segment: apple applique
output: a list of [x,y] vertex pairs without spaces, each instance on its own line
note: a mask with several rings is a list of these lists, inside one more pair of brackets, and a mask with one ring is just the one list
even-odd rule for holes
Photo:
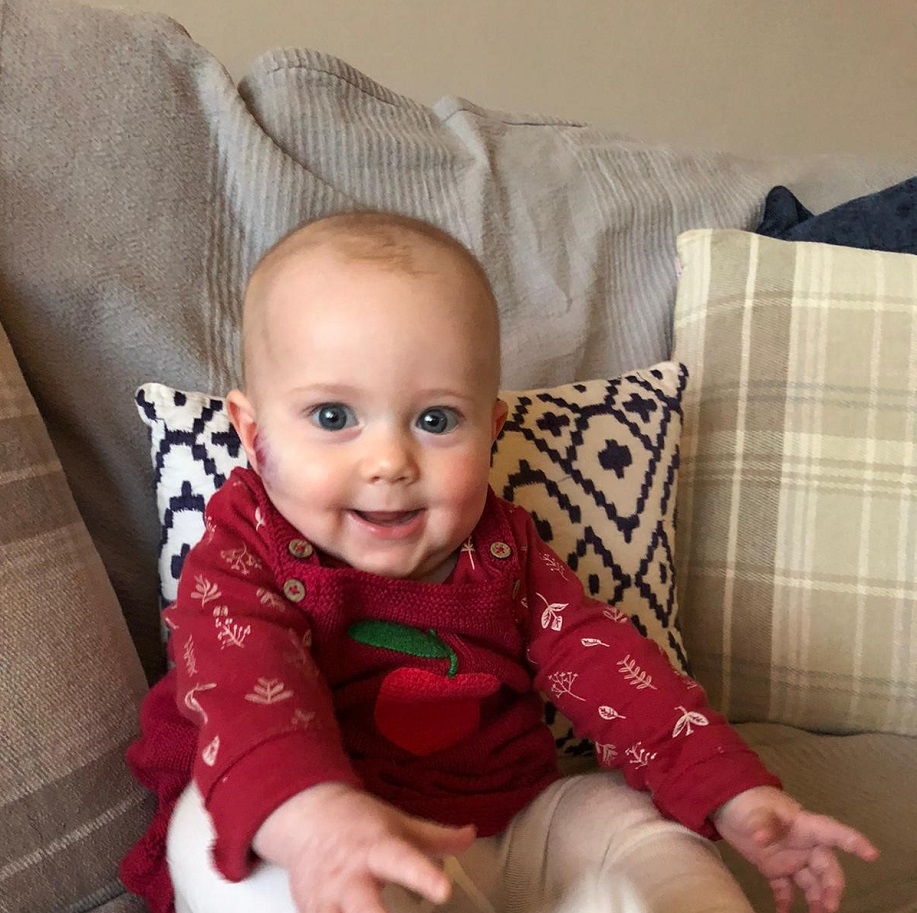
[[358,642],[420,658],[443,660],[448,667],[442,672],[407,666],[396,669],[385,676],[376,699],[374,717],[377,727],[388,740],[415,755],[427,755],[453,745],[474,733],[479,728],[481,699],[496,692],[501,684],[495,675],[487,673],[459,673],[457,654],[431,629],[427,631],[393,622],[377,620],[365,620],[352,624],[348,635]]

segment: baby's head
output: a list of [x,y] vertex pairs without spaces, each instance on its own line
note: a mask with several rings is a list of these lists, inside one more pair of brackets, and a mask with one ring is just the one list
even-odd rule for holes
[[479,520],[486,496],[491,444],[501,428],[507,408],[498,398],[500,374],[499,320],[493,293],[481,265],[459,242],[433,226],[403,216],[373,212],[353,212],[322,219],[294,231],[266,253],[252,273],[245,298],[243,324],[245,389],[228,394],[229,411],[252,466],[258,471],[275,506],[302,535],[332,557],[356,568],[388,576],[440,581],[450,572],[456,552]]

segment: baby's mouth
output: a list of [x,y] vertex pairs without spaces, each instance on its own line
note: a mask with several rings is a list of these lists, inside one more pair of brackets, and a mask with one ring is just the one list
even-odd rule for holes
[[365,522],[380,527],[396,527],[410,522],[421,513],[420,509],[409,510],[405,511],[361,511],[355,509],[351,512]]

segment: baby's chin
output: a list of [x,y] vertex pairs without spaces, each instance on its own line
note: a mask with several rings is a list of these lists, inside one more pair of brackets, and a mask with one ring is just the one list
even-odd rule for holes
[[458,550],[441,559],[437,559],[414,566],[394,566],[386,562],[368,562],[359,560],[349,562],[343,559],[336,559],[341,564],[373,575],[395,579],[407,579],[419,582],[440,583],[446,580],[452,572],[457,562]]

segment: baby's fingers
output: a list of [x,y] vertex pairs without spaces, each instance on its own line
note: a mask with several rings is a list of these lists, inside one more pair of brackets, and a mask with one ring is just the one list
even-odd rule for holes
[[770,883],[775,903],[775,913],[789,913],[790,908],[793,898],[794,890],[792,880],[786,877],[770,879]]
[[880,854],[879,850],[865,835],[852,829],[847,829],[851,831],[842,841],[836,844],[841,849],[866,861],[874,861]]
[[389,839],[374,845],[369,851],[367,858],[367,866],[371,874],[382,883],[395,883],[420,895],[435,904],[443,903],[448,897],[451,891],[451,881],[431,858],[409,843],[399,839]]
[[866,836],[853,828],[839,822],[835,819],[827,816],[811,814],[807,816],[806,828],[811,844],[837,848],[856,856],[866,861],[872,861],[878,857],[879,851]]
[[415,818],[411,819],[406,838],[412,842],[422,851],[433,858],[441,858],[452,855],[459,855],[469,848],[476,838],[476,829],[472,824],[461,828],[443,826],[433,822]]
[[823,847],[817,847],[812,850],[807,868],[802,870],[797,877],[797,882],[804,891],[811,911],[818,913],[823,910],[833,913],[838,909],[845,885],[844,873],[834,852]]

